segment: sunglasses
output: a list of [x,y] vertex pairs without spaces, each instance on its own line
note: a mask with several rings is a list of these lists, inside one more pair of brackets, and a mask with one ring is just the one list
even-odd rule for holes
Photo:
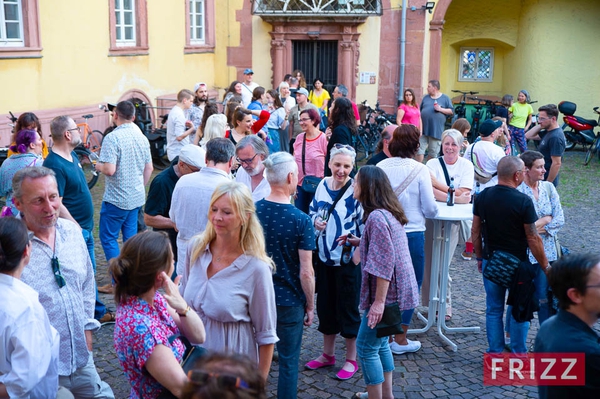
[[58,258],[55,255],[51,260],[52,271],[53,271],[56,283],[58,284],[59,288],[63,288],[66,284],[66,281],[62,275],[60,270],[60,266]]
[[211,381],[215,382],[218,388],[231,390],[236,389],[240,389],[251,390],[249,384],[239,377],[227,374],[211,373],[199,370],[190,370],[188,373],[188,377],[190,382],[198,386],[203,386],[207,384]]
[[352,146],[348,145],[340,144],[341,143],[337,143],[335,144],[334,144],[333,148],[338,149],[346,149],[352,152],[353,153],[355,153],[355,150]]

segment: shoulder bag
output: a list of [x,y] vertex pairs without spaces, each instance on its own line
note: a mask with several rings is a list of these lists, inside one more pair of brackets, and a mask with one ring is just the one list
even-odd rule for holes
[[450,179],[448,171],[445,163],[443,159],[443,156],[439,156],[438,159],[443,171],[447,185],[450,186]]
[[[404,331],[401,324],[402,320],[402,312],[397,301],[393,303],[385,305],[381,321],[376,326],[376,334],[377,338],[387,337],[396,334],[402,334]],[[390,284],[394,285],[396,292],[396,298],[398,298],[398,288],[396,282],[395,264],[394,266],[392,277]],[[368,277],[369,291],[369,300],[371,297],[371,285],[370,283],[371,273]],[[391,226],[387,217],[384,212],[381,212],[383,215],[391,231]]]
[[302,183],[302,188],[305,192],[310,193],[315,193],[317,188],[317,187],[323,178],[315,176],[307,176],[305,170],[305,163],[306,141],[306,133],[303,137],[302,154],[302,168],[304,176]]
[[505,251],[500,250],[496,250],[489,259],[483,272],[483,276],[494,283],[505,288],[510,288],[514,280],[522,260],[517,257]]
[[471,148],[471,160],[473,164],[474,168],[475,175],[474,176],[476,181],[480,183],[481,184],[485,184],[490,181],[493,177],[497,175],[497,172],[496,172],[492,174],[488,173],[481,169],[477,163],[474,158],[474,148],[477,142],[475,142]]
[[401,185],[394,190],[395,196],[399,197],[403,191],[407,188],[414,179],[418,173],[419,171],[419,167],[417,164],[412,170],[408,177],[403,181]]

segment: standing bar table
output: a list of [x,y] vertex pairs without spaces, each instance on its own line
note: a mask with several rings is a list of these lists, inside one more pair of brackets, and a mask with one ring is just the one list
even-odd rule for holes
[[436,313],[440,313],[437,316],[437,330],[440,337],[451,346],[453,351],[457,352],[457,345],[444,335],[444,331],[451,332],[479,332],[481,327],[448,327],[445,322],[446,310],[446,300],[449,266],[453,254],[449,245],[452,223],[464,220],[471,220],[473,216],[472,211],[472,204],[457,204],[449,207],[445,203],[437,202],[439,210],[436,217],[432,219],[433,223],[433,251],[432,256],[428,314],[426,319],[419,311],[416,316],[427,324],[422,329],[409,329],[407,333],[423,333],[427,331],[436,324]]

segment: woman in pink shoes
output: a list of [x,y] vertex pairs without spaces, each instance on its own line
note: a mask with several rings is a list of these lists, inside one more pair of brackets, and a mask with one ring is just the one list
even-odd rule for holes
[[352,146],[336,143],[330,153],[329,166],[333,175],[325,178],[319,183],[309,210],[309,214],[318,233],[317,238],[318,256],[316,268],[317,312],[319,319],[318,331],[323,334],[323,354],[316,359],[307,363],[305,367],[312,370],[335,365],[335,341],[338,333],[346,340],[346,360],[342,368],[336,375],[339,380],[346,380],[352,377],[358,369],[356,358],[356,340],[360,324],[359,301],[361,272],[359,263],[351,258],[351,247],[343,249],[344,245],[338,239],[343,236],[360,236],[360,228],[362,217],[362,209],[358,201],[353,199],[352,180],[350,174],[353,169],[356,154]]

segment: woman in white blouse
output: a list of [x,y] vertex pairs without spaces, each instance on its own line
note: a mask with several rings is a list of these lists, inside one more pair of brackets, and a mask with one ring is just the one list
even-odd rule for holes
[[[425,219],[436,217],[438,210],[433,193],[430,174],[427,167],[413,159],[419,148],[420,131],[413,125],[405,124],[398,127],[394,132],[388,147],[391,157],[377,164],[387,175],[409,221],[405,228],[418,287],[421,288],[424,271],[425,259]],[[396,335],[390,346],[392,353],[399,354],[418,351],[421,347],[421,342],[408,340],[405,335],[415,309],[404,311],[402,315],[402,323],[405,333]]]

